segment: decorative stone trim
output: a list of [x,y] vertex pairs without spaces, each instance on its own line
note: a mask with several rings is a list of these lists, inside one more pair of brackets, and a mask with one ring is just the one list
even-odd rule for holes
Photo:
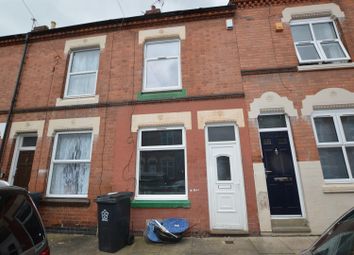
[[186,31],[185,26],[179,26],[175,27],[171,27],[155,29],[143,30],[139,31],[139,33],[138,40],[139,44],[143,44],[146,40],[157,39],[174,38],[178,38],[181,40],[185,40],[186,36]]
[[315,110],[324,109],[345,109],[353,105],[354,105],[354,93],[342,88],[328,88],[320,91],[314,95],[310,95],[306,96],[302,103],[302,107],[301,112],[303,116],[310,116]]
[[131,132],[137,132],[139,128],[144,127],[151,127],[169,125],[167,126],[176,125],[182,125],[187,129],[192,129],[192,127],[191,112],[171,112],[169,113],[144,114],[142,114],[132,115],[132,119]]
[[277,112],[278,113],[285,113],[290,117],[295,117],[299,116],[297,111],[294,107],[293,102],[291,101],[286,97],[280,97],[277,93],[273,92],[266,92],[262,94],[260,98],[255,98],[253,102],[250,104],[249,119],[256,119],[260,114]]
[[79,130],[88,129],[92,130],[92,131],[94,135],[98,135],[99,133],[100,121],[100,117],[88,117],[84,118],[79,118],[59,119],[49,120],[48,131],[47,136],[49,137],[54,136],[56,131],[75,130]]
[[105,47],[106,41],[106,35],[102,35],[104,36],[89,37],[77,39],[69,40],[68,39],[65,43],[64,54],[68,54],[71,50],[75,49],[82,48],[99,47],[102,51]]
[[6,123],[0,123],[0,139],[3,139],[4,134],[6,126]]
[[299,72],[312,71],[324,70],[335,69],[341,69],[354,68],[354,63],[352,62],[348,63],[336,63],[326,64],[308,65],[298,66],[297,68]]
[[37,136],[42,138],[45,121],[43,120],[39,120],[37,121],[30,121],[18,122],[14,122],[12,123],[9,137],[11,139],[15,138],[16,134],[19,133],[28,133],[33,132],[37,133]]
[[297,7],[293,7],[285,8],[282,13],[282,22],[286,23],[290,23],[291,20],[298,19],[303,19],[314,18],[330,16],[334,17],[340,20],[344,19],[345,15],[337,4],[331,3],[327,4],[311,5],[309,5]]
[[221,110],[199,111],[197,112],[198,124],[198,129],[204,129],[205,125],[209,123],[231,122],[232,122],[236,123],[238,127],[245,127],[243,109],[221,109]]
[[56,101],[56,106],[68,106],[79,105],[94,104],[98,104],[99,100],[99,95],[95,95],[97,96],[88,97],[68,98],[61,99],[63,98],[57,98]]
[[293,4],[297,4],[303,2],[308,2],[312,0],[230,0],[229,3],[235,5],[237,9],[254,8],[266,6],[283,5]]

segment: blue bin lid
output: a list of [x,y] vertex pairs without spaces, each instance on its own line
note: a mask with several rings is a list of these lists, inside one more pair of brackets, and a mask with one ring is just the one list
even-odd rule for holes
[[147,239],[148,237],[149,241],[156,243],[160,243],[162,242],[159,238],[154,231],[155,222],[154,224],[153,220],[150,220],[147,226],[146,233]]
[[189,228],[189,224],[187,220],[182,218],[168,218],[164,220],[161,223],[164,227],[172,233],[175,234],[180,234],[184,232]]

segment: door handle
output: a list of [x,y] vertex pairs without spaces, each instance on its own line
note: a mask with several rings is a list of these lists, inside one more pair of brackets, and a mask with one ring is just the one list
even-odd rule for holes
[[269,170],[265,170],[265,173],[271,173],[273,172]]

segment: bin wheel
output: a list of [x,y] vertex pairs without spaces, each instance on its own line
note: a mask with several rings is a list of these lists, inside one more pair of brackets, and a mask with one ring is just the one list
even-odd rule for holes
[[130,234],[127,241],[127,245],[132,245],[134,242],[134,235],[132,234]]

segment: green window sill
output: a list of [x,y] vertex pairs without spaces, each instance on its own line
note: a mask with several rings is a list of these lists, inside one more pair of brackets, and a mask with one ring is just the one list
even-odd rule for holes
[[150,101],[155,100],[174,99],[183,98],[187,96],[186,88],[181,90],[175,91],[151,92],[143,93],[138,93],[137,98],[138,101]]
[[131,203],[131,207],[134,208],[190,208],[191,204],[190,200],[133,200]]

